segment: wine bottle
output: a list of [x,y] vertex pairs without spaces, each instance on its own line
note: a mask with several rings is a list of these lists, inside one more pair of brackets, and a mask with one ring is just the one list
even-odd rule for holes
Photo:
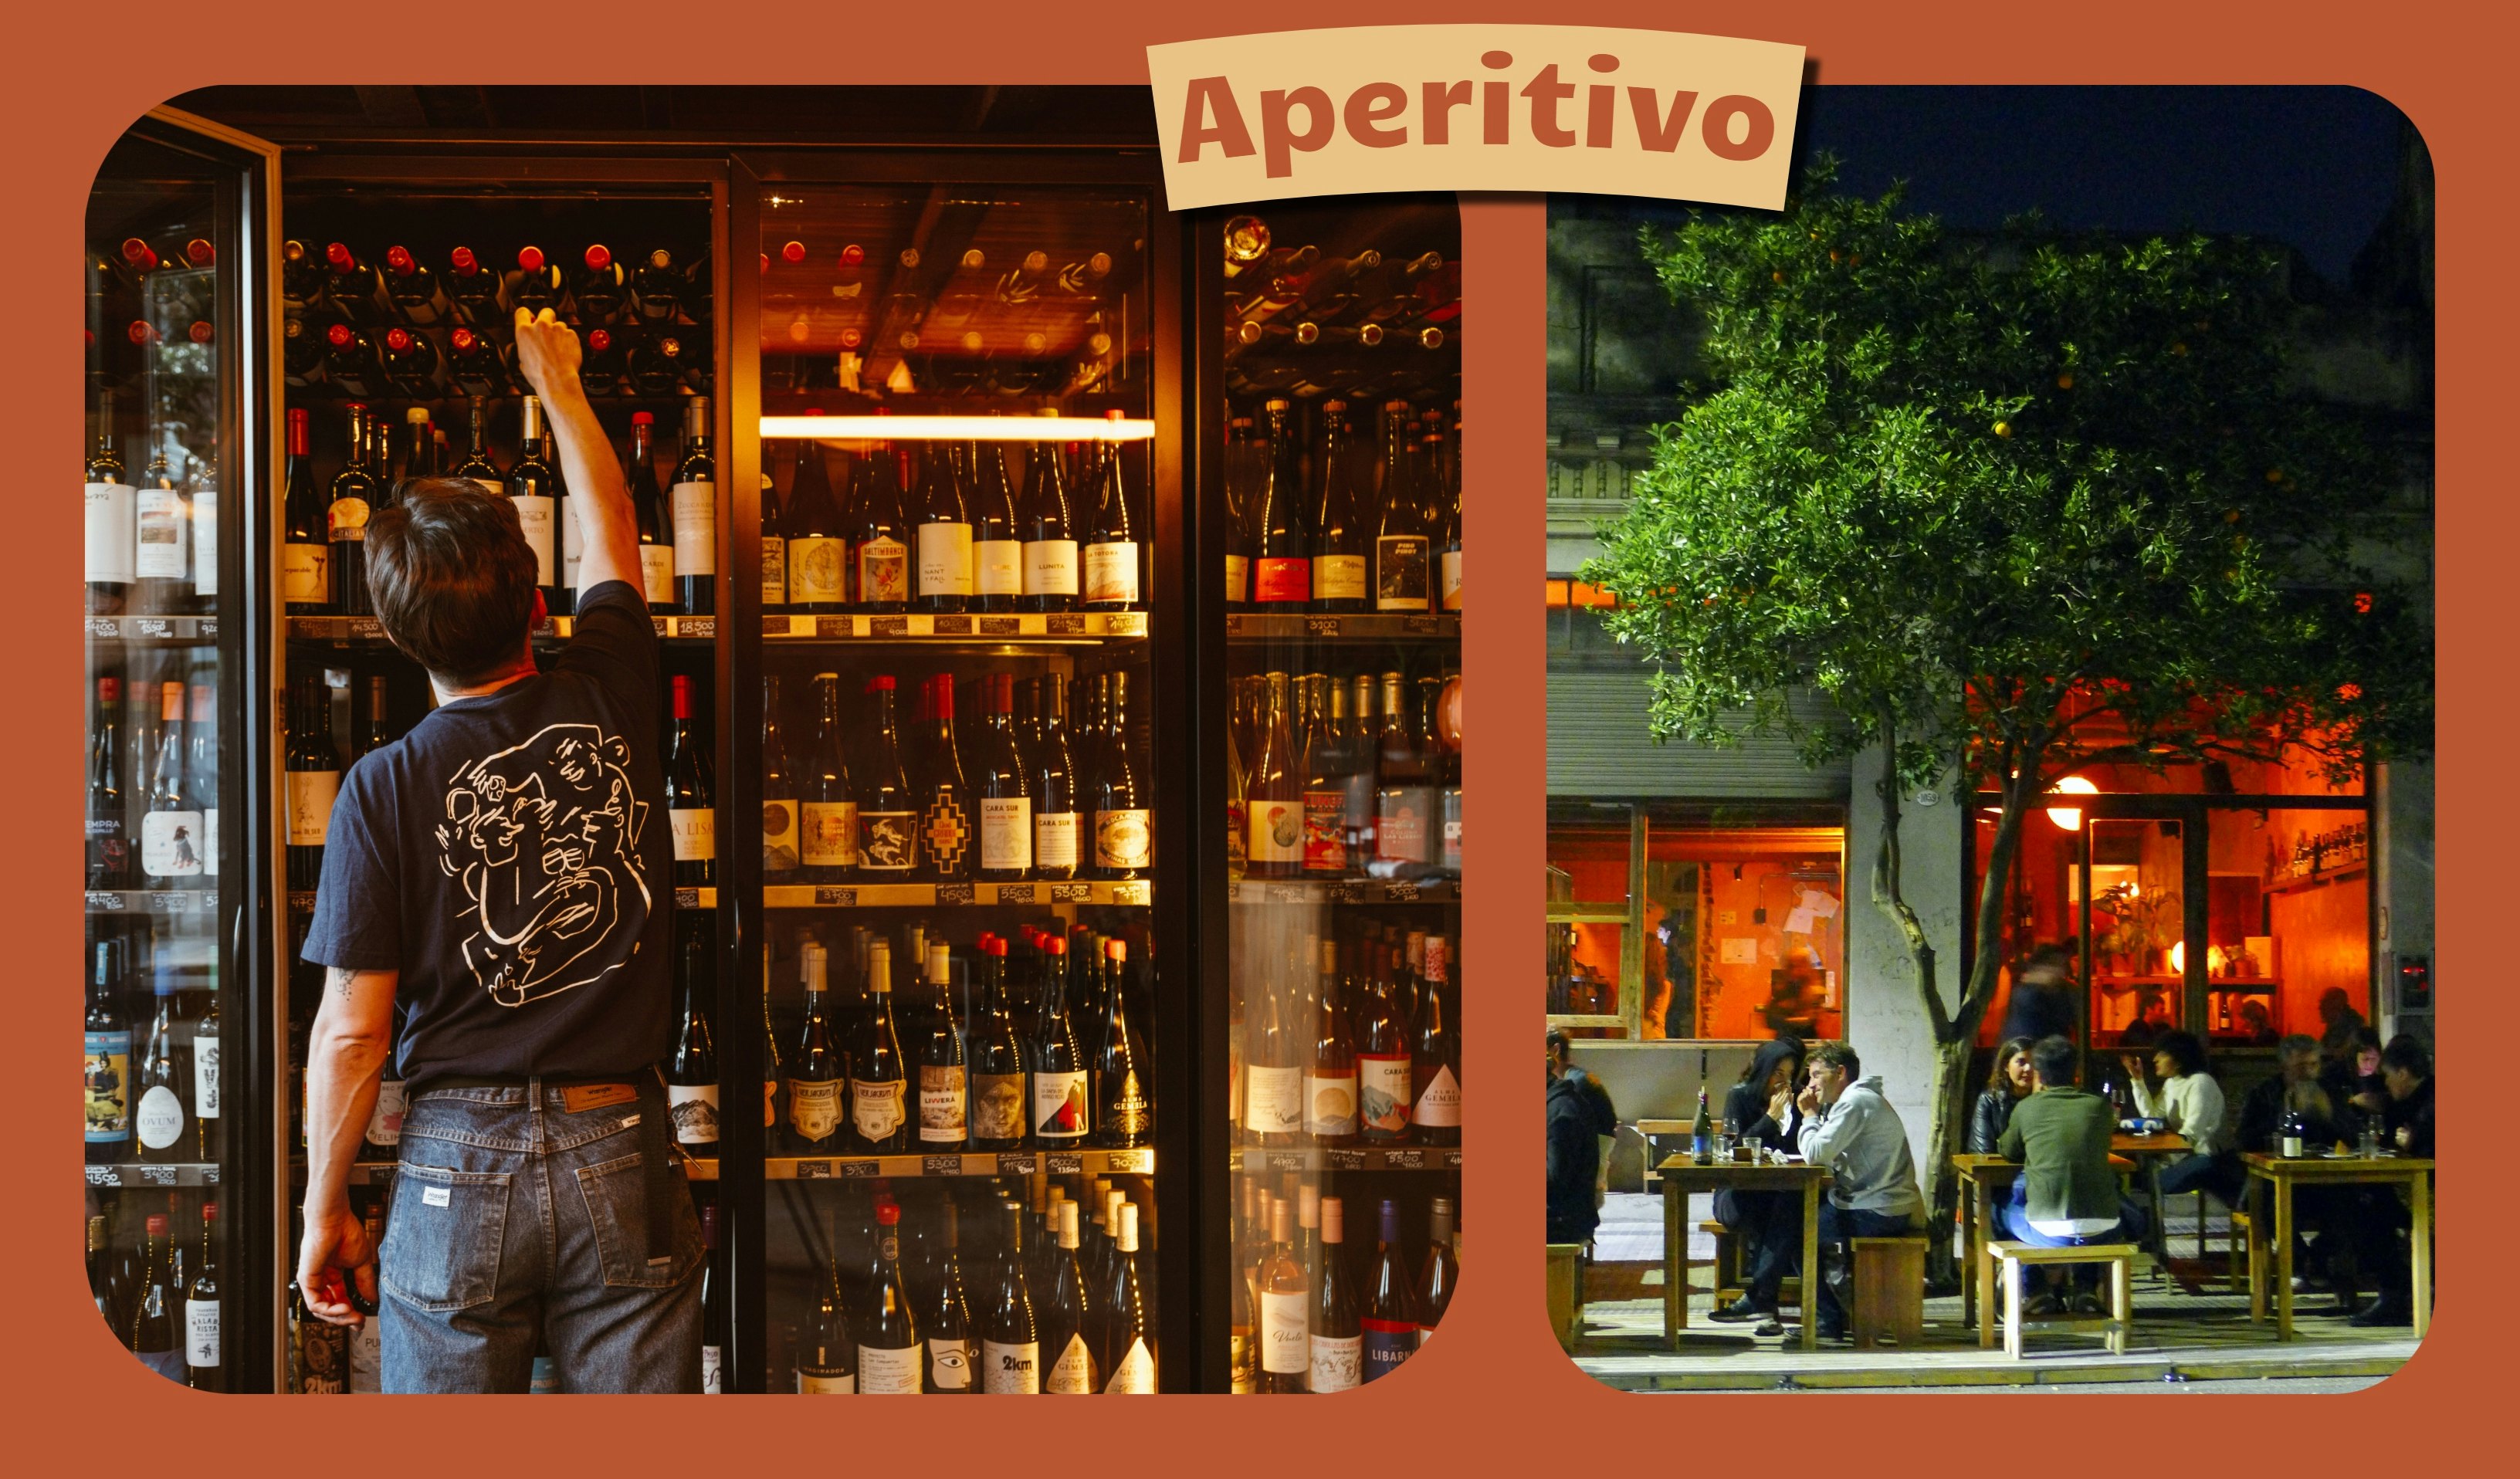
[[184,1352],[189,1385],[198,1390],[217,1392],[225,1390],[222,1352],[221,1294],[215,1259],[217,1204],[203,1203],[202,1256],[184,1293]]
[[703,1395],[723,1395],[724,1353],[728,1342],[729,1319],[720,1253],[719,1208],[713,1203],[704,1203],[698,1208],[703,1250],[702,1326],[700,1352],[700,1390]]
[[1022,552],[1021,609],[1040,612],[1065,612],[1076,608],[1080,590],[1078,531],[1068,488],[1063,456],[1057,442],[1031,442],[1018,534]]
[[1359,478],[1356,451],[1346,426],[1346,403],[1333,399],[1323,404],[1324,444],[1318,475],[1320,486],[1313,519],[1313,609],[1333,614],[1368,610],[1368,568],[1374,542],[1364,526],[1354,491]]
[[84,495],[84,553],[87,611],[99,614],[114,614],[125,610],[137,573],[134,567],[137,551],[136,490],[127,483],[114,429],[115,393],[109,389],[98,392],[95,439],[86,462]]
[[368,519],[380,501],[380,485],[367,461],[368,435],[367,406],[355,401],[348,406],[348,458],[335,475],[328,491],[327,530],[331,546],[330,580],[338,608],[345,615],[372,615],[374,610],[367,586],[363,540]]
[[1698,1089],[1696,1108],[1690,1125],[1690,1156],[1692,1163],[1700,1165],[1712,1164],[1714,1157],[1713,1123],[1710,1113],[1706,1087],[1702,1082]]
[[505,486],[513,502],[525,539],[535,555],[538,584],[552,612],[561,610],[559,578],[555,566],[554,533],[559,477],[547,455],[543,411],[539,398],[529,395],[522,398],[519,455],[506,475]]
[[126,798],[122,779],[123,733],[119,716],[123,707],[121,679],[108,675],[97,680],[97,707],[92,721],[87,779],[85,887],[89,890],[119,890],[130,883],[129,840],[126,829]]
[[979,825],[978,877],[992,881],[1018,881],[1031,876],[1034,861],[1034,786],[1016,743],[1012,675],[987,673],[981,678],[989,708],[980,739],[976,785]]
[[146,1367],[170,1379],[181,1381],[183,1372],[182,1337],[177,1328],[177,1295],[174,1289],[169,1220],[165,1214],[151,1214],[144,1219],[147,1241],[142,1262],[130,1347]]
[[981,1319],[981,1348],[982,1391],[991,1394],[1037,1394],[1041,1391],[1040,1335],[1023,1255],[1024,1220],[1021,1204],[1010,1201],[1001,1205],[1003,1239],[989,1299]]
[[696,720],[692,677],[677,673],[672,680],[673,724],[667,768],[667,795],[675,864],[674,878],[677,887],[709,887],[717,882],[713,770],[705,728]]
[[154,1008],[149,1033],[135,1068],[132,1121],[137,1160],[169,1164],[190,1159],[198,1147],[183,1084],[176,1065],[173,1025],[176,982],[172,955],[161,948],[154,974]]
[[1460,1278],[1459,1265],[1452,1243],[1455,1231],[1455,1203],[1450,1197],[1438,1196],[1432,1199],[1428,1249],[1416,1289],[1416,1301],[1420,1321],[1418,1344],[1423,1348],[1449,1305]]
[[964,456],[970,470],[968,503],[973,537],[973,590],[968,608],[982,612],[1011,612],[1023,608],[1025,544],[1019,530],[1012,482],[1008,474],[1002,442],[992,440],[965,443]]
[[1148,877],[1152,868],[1152,815],[1145,805],[1130,753],[1127,712],[1127,673],[1116,671],[1106,675],[1108,699],[1092,784],[1088,791],[1094,814],[1095,875],[1112,880]]
[[912,1396],[924,1390],[922,1344],[900,1265],[898,1230],[900,1207],[892,1201],[882,1201],[876,1207],[877,1234],[876,1275],[862,1315],[852,1322],[856,1340],[855,1360],[860,1394]]
[[394,737],[390,730],[387,680],[383,674],[372,674],[365,687],[366,700],[364,720],[353,735],[352,763],[390,742]]
[[106,1217],[98,1214],[87,1219],[87,1268],[93,1304],[107,1326],[127,1349],[132,1332],[130,1293],[123,1278],[123,1260],[111,1245]]
[[[780,1137],[780,1126],[788,1118],[781,1099],[781,1091],[785,1082],[784,1067],[769,1009],[769,993],[765,990],[763,997],[761,1054],[764,1109],[763,1123],[765,1146],[775,1146]],[[765,964],[765,986],[767,970]]]
[[[858,862],[858,807],[852,793],[842,744],[843,722],[837,673],[817,674],[813,683],[817,719],[801,780],[788,782],[784,742],[765,737],[765,757],[776,755],[777,779],[775,783],[766,757],[764,782],[765,881],[787,881],[787,876],[770,877],[774,856],[785,860],[788,876],[801,865],[808,881],[832,882],[853,875]],[[765,710],[776,724],[777,678],[765,678]],[[766,829],[784,825],[789,837],[786,848],[773,848]]]
[[571,303],[576,318],[583,323],[609,323],[625,305],[627,287],[626,273],[605,245],[595,244],[586,247],[581,258],[581,265],[569,274],[569,289]]
[[1293,1209],[1283,1198],[1272,1198],[1269,1215],[1271,1243],[1258,1268],[1260,1357],[1255,1389],[1263,1393],[1291,1394],[1305,1392],[1310,1364],[1311,1292],[1293,1245]]
[[714,458],[711,443],[709,399],[698,395],[687,401],[684,414],[684,453],[674,472],[671,493],[672,553],[677,604],[687,614],[714,613],[716,536],[717,521]]
[[[382,336],[382,370],[387,386],[398,396],[435,399],[441,362],[434,342],[426,335],[398,325],[387,329]],[[405,473],[406,476],[433,474],[433,468],[429,473]]]
[[711,1159],[718,1154],[720,1140],[718,1063],[712,1024],[715,973],[713,913],[694,911],[676,915],[676,967],[678,998],[674,1043],[666,1063],[665,1082],[675,1136],[686,1155]]
[[1443,519],[1436,541],[1440,606],[1444,611],[1457,612],[1462,610],[1462,472],[1461,452],[1462,425],[1460,417],[1461,403],[1457,400],[1454,405],[1453,443],[1445,491]]
[[487,327],[508,317],[501,307],[502,284],[499,274],[487,269],[478,254],[470,246],[458,245],[450,250],[447,269],[441,278],[441,290],[456,316],[472,326]]
[[[794,882],[804,860],[799,780],[791,770],[788,748],[785,740],[780,678],[774,673],[763,676],[764,725],[761,771],[762,881],[774,887]],[[854,846],[853,818],[846,833]],[[845,778],[839,777],[839,787],[845,796]]]
[[893,614],[908,610],[912,594],[910,539],[915,536],[906,510],[902,458],[888,442],[872,443],[856,464],[851,488],[852,512],[855,521],[854,605],[860,610],[876,614]]
[[1152,1395],[1158,1390],[1153,1327],[1148,1292],[1138,1263],[1141,1236],[1139,1207],[1111,1193],[1112,1227],[1108,1273],[1096,1284],[1102,1300],[1097,1322],[1102,1334],[1097,1357],[1104,1394]]
[[905,880],[920,860],[917,835],[921,819],[919,801],[908,784],[901,762],[895,706],[895,679],[890,675],[878,675],[869,680],[867,692],[875,699],[876,713],[872,744],[863,764],[852,769],[859,831],[856,866],[879,883]]
[[1300,452],[1290,421],[1291,403],[1280,397],[1265,402],[1264,466],[1256,490],[1257,496],[1254,584],[1254,605],[1262,611],[1299,614],[1311,608],[1313,541],[1310,515],[1300,478]]
[[398,1161],[400,1133],[407,1112],[408,1093],[398,1063],[398,1053],[389,1051],[380,1079],[379,1092],[363,1134],[363,1144],[358,1158],[366,1161],[390,1163]]
[[[1081,546],[1083,605],[1088,610],[1122,610],[1135,608],[1140,599],[1140,547],[1133,528],[1122,443],[1105,439],[1096,444],[1100,453],[1092,514],[1085,524]],[[1105,414],[1109,423],[1116,424],[1124,418],[1116,407]]]
[[1401,1013],[1396,1009],[1389,983],[1377,976],[1366,983],[1358,1028],[1356,1060],[1359,1078],[1360,1135],[1368,1143],[1398,1144],[1409,1140],[1415,1098],[1412,1081],[1414,1053]]
[[[850,560],[839,510],[832,492],[823,450],[820,444],[809,439],[797,441],[793,476],[779,519],[787,609],[808,614],[833,614],[847,609]],[[765,605],[769,577],[765,563]],[[765,524],[765,541],[771,537]]]
[[630,278],[629,287],[637,315],[647,323],[669,326],[679,317],[683,298],[693,280],[677,266],[671,249],[659,246],[650,250]]
[[185,791],[182,738],[186,685],[169,680],[160,684],[160,716],[142,822],[141,848],[142,872],[159,887],[197,885],[204,871],[202,815]]
[[675,530],[658,488],[653,463],[652,413],[641,410],[632,415],[632,439],[628,463],[624,470],[638,531],[644,595],[652,611],[665,612],[679,610]]
[[959,613],[968,609],[975,593],[973,561],[974,531],[960,476],[944,443],[922,444],[918,489],[919,514],[916,528],[916,594],[912,609],[934,613]]
[[1430,552],[1432,530],[1427,525],[1427,490],[1420,486],[1420,465],[1415,453],[1410,403],[1395,399],[1384,405],[1385,430],[1379,493],[1382,507],[1375,546],[1375,610],[1385,612],[1422,613],[1430,609]]
[[1395,671],[1382,674],[1382,718],[1377,743],[1379,776],[1376,794],[1375,851],[1368,870],[1376,876],[1414,876],[1428,870],[1433,861],[1430,824],[1438,804],[1421,740],[1411,721],[1401,674]]
[[341,763],[333,736],[331,695],[320,672],[297,674],[284,763],[284,777],[287,813],[287,869],[289,888],[309,891],[319,886],[330,819],[341,782]]
[[1246,843],[1244,852],[1246,874],[1255,877],[1294,877],[1304,872],[1306,803],[1302,757],[1296,750],[1288,710],[1288,677],[1283,671],[1267,674],[1267,703],[1258,751],[1244,778]]
[[797,1393],[807,1395],[848,1395],[856,1393],[855,1352],[837,1269],[837,1239],[832,1219],[827,1214],[823,1220],[824,1243],[829,1253],[799,1350],[796,1371]]
[[215,671],[205,663],[193,668],[194,682],[189,685],[190,707],[186,734],[185,795],[190,807],[202,818],[201,853],[203,871],[202,884],[216,887],[220,869],[218,759],[219,753],[216,738],[216,690],[209,680]]
[[1104,941],[1104,1004],[1091,1082],[1095,1144],[1107,1148],[1133,1148],[1152,1143],[1151,1087],[1145,1077],[1141,1043],[1126,1014],[1124,983],[1128,948],[1123,940]]
[[873,1154],[907,1153],[911,1143],[907,1106],[908,1081],[892,1006],[889,943],[878,938],[868,948],[866,985],[869,1001],[858,1039],[849,1060],[852,1128],[858,1148]]
[[1308,1389],[1315,1394],[1353,1389],[1362,1383],[1364,1338],[1354,1290],[1350,1283],[1344,1257],[1344,1202],[1338,1197],[1325,1197],[1321,1203],[1321,1250],[1309,1324]]
[[1087,1063],[1069,1014],[1064,979],[1067,941],[1057,937],[1045,943],[1050,953],[1043,1007],[1029,1053],[1028,1129],[1032,1143],[1043,1149],[1066,1149],[1082,1143],[1091,1127]]
[[919,1051],[919,1138],[922,1149],[939,1150],[962,1147],[970,1138],[968,1062],[960,1025],[956,1016],[949,949],[941,940],[926,945],[925,977],[930,988],[931,1004],[927,1028]]
[[919,1325],[925,1339],[925,1391],[929,1394],[971,1394],[974,1390],[971,1321],[959,1251],[959,1209],[950,1194],[938,1202],[938,1232],[924,1292],[919,1307]]
[[131,1100],[134,1096],[130,1029],[120,1007],[127,984],[128,941],[116,935],[96,940],[84,1025],[83,1092],[84,1105],[84,1157],[88,1165],[111,1165],[127,1159],[132,1149]]
[[1412,1118],[1420,1143],[1449,1147],[1461,1144],[1462,1055],[1459,1030],[1449,1023],[1446,1012],[1447,942],[1442,936],[1428,935],[1425,941],[1423,962],[1424,983],[1412,1070],[1416,1096]]
[[308,415],[304,408],[288,409],[288,458],[283,512],[282,594],[289,615],[317,615],[331,608],[330,535],[327,526],[325,501],[317,495],[313,479]]
[[390,315],[389,301],[378,269],[358,256],[347,245],[338,241],[327,244],[323,255],[331,276],[326,292],[331,305],[362,324],[383,323]]
[[194,522],[190,502],[171,470],[166,452],[173,439],[153,426],[150,432],[152,452],[135,493],[136,553],[133,559],[137,579],[132,595],[132,609],[148,614],[178,614],[194,610],[192,541]]
[[1353,1029],[1335,966],[1335,941],[1323,939],[1324,969],[1311,1055],[1303,1090],[1305,1129],[1316,1145],[1342,1146],[1353,1144],[1359,1136],[1359,1077]]
[[1238,416],[1229,420],[1222,457],[1224,480],[1225,605],[1230,608],[1246,607],[1250,601],[1250,521],[1256,503],[1256,463],[1251,419]]
[[1304,1124],[1303,1078],[1309,1050],[1283,985],[1265,972],[1256,983],[1258,1010],[1247,1021],[1243,1067],[1243,1124],[1254,1144],[1282,1148],[1299,1144]]
[[1013,1151],[1024,1145],[1027,1096],[1026,1055],[1007,997],[1006,941],[985,935],[978,948],[980,982],[979,1005],[972,1023],[969,1050],[969,1111],[972,1148],[984,1151]]
[[463,461],[453,468],[452,476],[472,480],[487,493],[504,494],[508,492],[507,481],[489,455],[487,435],[487,402],[476,393],[469,400],[469,449]]
[[1360,1316],[1362,1382],[1370,1383],[1397,1368],[1416,1351],[1419,1337],[1414,1292],[1399,1241],[1400,1209],[1396,1200],[1386,1198],[1380,1201],[1375,1264],[1365,1287],[1365,1305]]
[[922,872],[936,882],[966,881],[973,876],[976,855],[972,811],[973,793],[967,782],[954,730],[954,682],[951,674],[937,674],[925,682],[923,694],[930,726],[920,755],[922,770],[919,785]]
[[809,938],[800,949],[799,964],[805,998],[805,1014],[794,1064],[788,1079],[788,1114],[791,1143],[804,1154],[826,1153],[837,1148],[841,1125],[841,1100],[846,1073],[840,1046],[836,1041],[827,1010],[828,953],[820,943]]
[[1052,1272],[1040,1317],[1041,1347],[1049,1361],[1042,1391],[1055,1395],[1094,1395],[1101,1389],[1100,1367],[1094,1345],[1089,1336],[1101,1313],[1078,1259],[1080,1240],[1079,1208],[1073,1201],[1059,1203],[1058,1236],[1051,1262]]

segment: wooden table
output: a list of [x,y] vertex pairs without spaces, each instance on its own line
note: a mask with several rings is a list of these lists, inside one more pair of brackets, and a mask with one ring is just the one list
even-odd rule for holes
[[1802,1244],[1802,1349],[1816,1351],[1820,1285],[1818,1263],[1818,1206],[1821,1189],[1830,1177],[1826,1169],[1798,1162],[1756,1165],[1744,1162],[1693,1163],[1688,1156],[1675,1154],[1656,1167],[1662,1185],[1666,1245],[1665,1262],[1664,1327],[1667,1345],[1676,1351],[1687,1322],[1688,1196],[1730,1188],[1736,1190],[1799,1190],[1803,1198]]
[[[2181,1135],[2164,1132],[2141,1137],[2121,1131],[2111,1136],[2112,1160],[2122,1158],[2136,1163],[2144,1179],[2152,1227],[2146,1240],[2166,1273],[2171,1268],[2166,1230],[2166,1216],[2158,1176],[2162,1165],[2191,1153],[2191,1144]],[[2200,1215],[2200,1260],[2203,1255],[2202,1219]]]
[[[2273,1277],[2277,1340],[2293,1339],[2293,1208],[2295,1186],[2404,1186],[2411,1207],[2412,1310],[2413,1333],[2419,1341],[2427,1331],[2432,1294],[2431,1178],[2436,1162],[2412,1157],[2333,1155],[2290,1159],[2252,1151],[2244,1155],[2253,1200],[2262,1192],[2273,1202],[2271,1218],[2262,1203],[2252,1218],[2252,1242],[2271,1241],[2274,1257],[2250,1260],[2259,1278]],[[2253,1298],[2253,1307],[2263,1308],[2262,1300]]]
[[[1994,1260],[1989,1250],[1994,1239],[1993,1207],[2000,1194],[2005,1192],[2021,1171],[2023,1164],[2000,1155],[1958,1154],[1952,1162],[1969,1203],[1968,1267],[1963,1276],[1963,1322],[1976,1323],[1982,1350],[1995,1346],[1994,1314],[1996,1299]],[[2117,1152],[2117,1141],[2138,1139],[2133,1137],[2113,1137],[2111,1167],[2122,1174],[2136,1170],[2136,1160]],[[2159,1141],[2164,1137],[2147,1137],[2145,1141]]]

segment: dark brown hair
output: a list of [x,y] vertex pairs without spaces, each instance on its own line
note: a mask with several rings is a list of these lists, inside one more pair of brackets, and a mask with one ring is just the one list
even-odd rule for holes
[[395,646],[440,679],[461,686],[490,676],[518,658],[531,622],[538,570],[535,555],[523,535],[513,502],[467,479],[431,477],[401,484],[394,503],[374,515],[366,526],[365,549],[369,591],[379,619]]
[[1809,1055],[1809,1062],[1835,1071],[1841,1071],[1851,1083],[1861,1076],[1860,1057],[1852,1046],[1846,1042],[1831,1040],[1815,1045]]
[[2012,1092],[2010,1082],[2005,1070],[2009,1062],[2016,1054],[2029,1054],[2035,1045],[2034,1040],[2026,1037],[2015,1037],[2003,1041],[1995,1053],[1984,1088],[1989,1091],[2001,1091],[2008,1095]]

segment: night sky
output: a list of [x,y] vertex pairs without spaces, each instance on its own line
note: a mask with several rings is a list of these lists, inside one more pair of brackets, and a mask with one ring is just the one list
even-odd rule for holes
[[2340,285],[2395,196],[2402,116],[2376,94],[2344,87],[1928,87],[1819,86],[1804,90],[1799,149],[1838,155],[1842,189],[1876,196],[1898,177],[1910,181],[1909,205],[1962,228],[1985,228],[2034,205],[2063,226],[2134,232],[2194,228],[2269,238],[2300,248],[2326,281]]

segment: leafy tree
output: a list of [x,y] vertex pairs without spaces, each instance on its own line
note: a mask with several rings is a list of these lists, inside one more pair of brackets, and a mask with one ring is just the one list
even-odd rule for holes
[[[2370,427],[2303,392],[2287,374],[2285,259],[2266,246],[2195,235],[2136,241],[2060,233],[2026,217],[1995,239],[1963,239],[1902,207],[1897,189],[1876,202],[1834,195],[1824,159],[1781,213],[1707,212],[1642,242],[1669,293],[1703,320],[1708,391],[1658,432],[1657,458],[1583,577],[1619,597],[1605,628],[1655,663],[1649,723],[1654,738],[1726,747],[1750,735],[1787,734],[1812,766],[1877,745],[1891,757],[1870,893],[1901,934],[1935,1040],[1935,1206],[1948,1217],[1969,1050],[2000,978],[2003,890],[2040,793],[2092,766],[2311,755],[2338,775],[2429,743],[2431,658],[2420,597],[2370,568],[2392,538],[2393,467]],[[1957,1006],[1935,989],[1934,949],[1901,888],[1901,797],[1954,778],[2004,798],[1978,897],[1971,967]],[[1785,701],[1798,689],[1834,700],[1832,723],[1799,723]]]

